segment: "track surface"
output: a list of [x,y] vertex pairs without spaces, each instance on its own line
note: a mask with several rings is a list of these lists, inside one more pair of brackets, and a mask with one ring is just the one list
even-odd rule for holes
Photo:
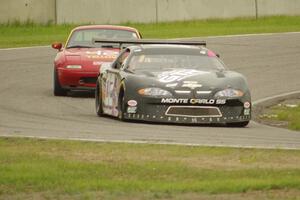
[[[233,128],[198,126],[184,126],[130,123],[121,122],[110,118],[98,118],[95,113],[93,96],[85,93],[76,93],[71,97],[53,97],[52,92],[53,61],[56,51],[47,47],[34,48],[7,50],[0,50],[0,135],[7,136],[24,136],[90,140],[101,141],[112,141],[193,144],[197,145],[251,147],[266,148],[290,148],[300,149],[300,133],[266,126],[251,122],[247,128]],[[201,38],[206,40],[209,48],[219,53],[230,69],[243,73],[248,79],[254,101],[271,96],[300,89],[300,33],[284,34],[209,38]]]

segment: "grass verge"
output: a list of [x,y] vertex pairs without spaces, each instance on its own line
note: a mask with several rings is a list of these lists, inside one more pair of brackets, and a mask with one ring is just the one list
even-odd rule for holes
[[[188,21],[167,23],[154,23],[150,24],[128,23],[122,25],[132,26],[140,30],[145,38],[169,38],[192,37],[212,36],[238,34],[261,33],[300,31],[300,16],[275,16],[273,17],[266,17],[257,19],[251,18],[242,18],[222,20],[218,19]],[[39,25],[29,22],[25,24],[16,23],[0,25],[0,48],[13,47],[44,45],[48,45],[55,41],[64,42],[72,28],[78,26],[73,24],[57,25],[47,24],[49,25]]]
[[292,130],[300,131],[300,97],[299,99],[289,100],[287,100],[276,105],[266,109],[263,114],[260,115],[260,120],[264,123],[268,124],[269,125],[280,126],[278,127],[288,128]]
[[182,197],[186,199],[199,199],[199,196],[211,195],[224,195],[245,194],[259,191],[263,194],[272,191],[277,191],[291,195],[292,200],[300,194],[300,151],[292,150],[272,150],[225,148],[191,147],[167,145],[102,143],[28,139],[0,138],[0,198],[13,198],[25,199],[29,196],[31,198],[36,195],[41,199],[72,199],[76,198],[83,199],[92,199],[96,198],[109,199],[174,199]]

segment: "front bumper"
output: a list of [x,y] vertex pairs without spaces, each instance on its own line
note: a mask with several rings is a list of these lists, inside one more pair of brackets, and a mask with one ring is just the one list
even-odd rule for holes
[[80,70],[79,70],[61,68],[59,69],[58,70],[58,76],[61,87],[65,88],[66,89],[70,89],[87,90],[91,90],[95,89],[96,85],[96,82],[98,74],[96,71],[88,72]]
[[137,105],[136,112],[134,113],[127,112],[135,109],[127,108],[131,106],[126,105],[125,108],[124,119],[131,120],[138,120],[150,122],[167,123],[195,124],[222,124],[242,122],[249,121],[251,120],[251,106],[247,108],[244,107],[244,103],[250,101],[243,99],[228,100],[225,105],[207,105],[201,104],[197,105],[191,104],[166,104],[144,103],[140,105]]

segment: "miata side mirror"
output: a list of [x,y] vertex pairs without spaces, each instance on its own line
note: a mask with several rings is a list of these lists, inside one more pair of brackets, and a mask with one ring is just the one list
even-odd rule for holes
[[52,44],[52,48],[59,50],[63,49],[62,48],[62,43],[61,43],[56,42]]

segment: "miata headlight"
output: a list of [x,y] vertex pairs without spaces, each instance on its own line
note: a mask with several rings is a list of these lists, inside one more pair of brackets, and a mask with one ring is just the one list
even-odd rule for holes
[[221,97],[233,97],[231,98],[237,97],[241,97],[245,94],[242,91],[230,88],[226,89],[225,89],[216,93],[215,96],[216,98]]
[[138,93],[141,95],[146,96],[161,97],[171,97],[172,95],[169,91],[158,88],[153,87],[151,88],[144,88],[139,90]]
[[68,65],[66,66],[65,67],[65,68],[70,69],[80,69],[83,67],[80,65]]

